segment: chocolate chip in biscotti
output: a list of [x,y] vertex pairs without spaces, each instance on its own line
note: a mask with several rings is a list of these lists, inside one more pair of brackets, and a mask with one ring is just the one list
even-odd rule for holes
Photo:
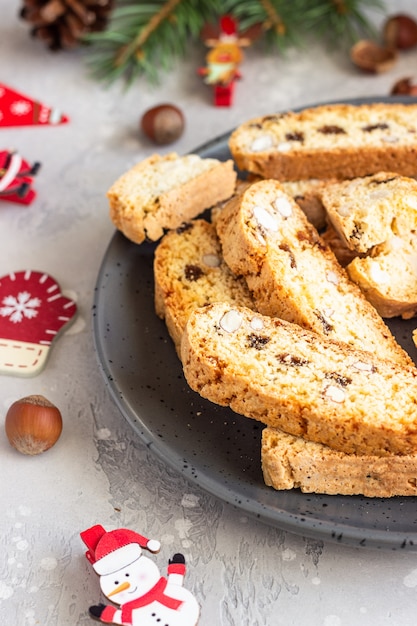
[[304,133],[295,131],[296,132],[292,132],[286,133],[285,137],[287,141],[294,141],[303,142],[304,140]]
[[348,377],[340,375],[339,373],[335,372],[326,372],[325,377],[327,379],[329,379],[335,382],[342,387],[346,387],[348,384],[352,383],[352,379]]
[[258,350],[261,350],[269,343],[270,339],[268,336],[263,336],[253,333],[252,333],[247,336],[247,344],[248,348],[254,348]]
[[278,362],[290,367],[299,367],[304,366],[309,364],[309,360],[289,353],[283,353],[276,356]]
[[192,265],[190,264],[185,266],[184,272],[186,279],[192,282],[196,281],[204,275],[204,273],[202,269],[197,265]]
[[362,130],[366,132],[371,132],[375,130],[387,130],[389,129],[389,125],[385,123],[379,123],[375,124],[370,124],[366,126],[362,127]]
[[324,125],[316,130],[321,133],[327,135],[335,135],[346,134],[346,132],[342,127],[335,125]]

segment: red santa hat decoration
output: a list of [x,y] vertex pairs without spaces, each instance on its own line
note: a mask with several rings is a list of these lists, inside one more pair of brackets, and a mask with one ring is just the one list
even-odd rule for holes
[[140,557],[142,548],[146,549],[153,553],[159,552],[161,546],[159,541],[147,538],[134,531],[122,528],[111,531],[107,531],[100,525],[96,525],[79,534],[87,547],[86,557],[91,564],[98,575],[103,576],[119,570],[129,565]]
[[59,110],[46,105],[14,89],[3,83],[0,83],[0,126],[23,126],[46,125],[56,125],[68,123],[69,119],[66,115],[62,114]]

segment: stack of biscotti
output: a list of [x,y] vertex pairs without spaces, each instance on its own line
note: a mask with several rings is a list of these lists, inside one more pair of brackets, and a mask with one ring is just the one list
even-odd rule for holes
[[322,337],[295,324],[260,314],[246,308],[221,303],[194,310],[189,319],[183,337],[181,354],[185,376],[192,389],[211,401],[266,424],[262,438],[262,467],[266,484],[278,489],[300,487],[302,491],[344,495],[362,494],[373,497],[400,495],[417,495],[417,404],[417,374],[414,368],[408,368],[339,342]]
[[417,180],[390,172],[380,172],[369,176],[327,185],[322,191],[322,201],[332,225],[353,255],[346,267],[349,276],[362,290],[381,316],[386,318],[401,316],[405,318],[413,317],[417,312]]
[[177,228],[216,204],[229,198],[234,192],[237,177],[232,160],[222,162],[216,159],[202,158],[195,154],[179,156],[174,152],[164,156],[154,155],[142,161],[125,173],[112,185],[107,194],[110,207],[110,217],[114,224],[127,238],[136,243],[142,243],[145,239],[156,241],[161,238],[166,230]]
[[[368,384],[370,375],[377,372],[379,363],[394,367],[415,385],[415,370],[409,357],[398,345],[379,316],[342,269],[294,201],[277,181],[261,181],[244,188],[240,196],[235,196],[216,217],[216,226],[222,243],[224,257],[234,272],[245,277],[253,293],[256,307],[270,317],[265,318],[251,311],[251,329],[246,331],[244,349],[238,354],[230,351],[230,361],[224,359],[224,354],[207,348],[211,339],[203,340],[194,353],[191,336],[193,322],[188,323],[183,340],[182,358],[185,375],[191,387],[214,402],[227,405],[247,416],[256,418],[268,425],[262,435],[262,465],[266,484],[278,489],[299,487],[304,491],[318,491],[324,493],[364,494],[370,496],[408,495],[417,492],[408,482],[409,473],[417,469],[415,447],[392,449],[369,432],[363,435],[368,442],[362,449],[340,423],[328,424],[329,415],[323,412],[327,436],[308,423],[312,399],[310,381],[299,376],[305,370],[317,384],[316,391],[324,403],[318,410],[319,420],[325,407],[333,409],[333,416],[342,414],[346,406],[345,387],[358,402],[355,410],[362,421],[365,407],[374,393],[381,398],[380,391]],[[293,322],[285,342],[281,325],[278,332],[279,350],[264,331],[265,325],[272,317],[285,317]],[[232,335],[240,309],[232,305],[228,314],[216,320],[217,333]],[[353,389],[351,372],[343,367],[356,353],[356,368],[363,374],[363,387]],[[342,473],[337,481],[325,468],[336,460],[346,468],[356,468],[350,480]],[[330,343],[334,347],[336,339],[341,355],[337,365],[331,366],[330,354],[320,352]],[[285,393],[281,403],[275,395],[267,409],[262,402],[269,393],[268,379],[278,393]],[[302,347],[296,341],[302,325],[309,329],[308,340]],[[248,386],[249,379],[261,381],[259,395]],[[390,406],[393,419],[398,409],[388,400],[375,413]],[[232,363],[243,367],[237,375],[227,376]],[[270,442],[292,443],[283,457],[282,448]],[[304,461],[315,458],[316,468],[313,481],[311,467]],[[385,425],[375,427],[385,441]],[[207,356],[208,370],[202,373],[201,362]],[[379,383],[389,389],[390,374]],[[379,456],[390,453],[390,461],[381,462]],[[211,330],[205,328],[200,337],[210,337]],[[275,354],[271,361],[265,361],[265,352]],[[352,429],[361,432],[361,427],[354,421]],[[333,319],[326,321],[320,311]],[[316,357],[305,350],[307,344]],[[203,327],[205,313],[200,310]],[[299,426],[290,425],[293,418]],[[293,482],[287,482],[293,471]],[[388,467],[397,468],[387,474]]]
[[243,279],[235,276],[224,261],[220,244],[213,224],[201,219],[197,219],[190,222],[184,227],[166,234],[156,247],[154,261],[155,309],[158,316],[164,319],[169,333],[179,354],[182,335],[188,318],[194,309],[214,302],[227,302],[252,308],[255,306],[246,283]]
[[314,178],[325,179],[335,178],[346,179],[364,176],[381,171],[393,171],[406,176],[417,176],[417,166],[415,158],[417,147],[417,104],[375,103],[358,106],[341,104],[327,105],[304,109],[300,112],[289,112],[255,118],[240,126],[232,133],[229,144],[232,155],[239,168],[264,178],[275,178],[281,180],[298,180]]
[[[262,466],[266,483],[277,489],[300,488],[305,491],[383,496],[417,494],[417,450],[413,409],[416,371],[409,356],[400,348],[375,310],[366,302],[313,226],[324,228],[328,214],[322,201],[323,191],[337,179],[363,177],[383,171],[411,177],[417,174],[417,105],[334,105],[253,120],[237,129],[229,141],[234,163],[173,154],[148,158],[121,177],[109,190],[110,214],[115,226],[135,243],[162,238],[155,253],[155,309],[164,318],[191,385],[198,391],[217,389],[210,399],[217,403],[221,387],[231,408],[265,423],[262,438]],[[244,230],[236,217],[237,204],[258,190],[251,183],[257,179],[276,178],[282,184],[262,179],[262,195],[271,185],[280,197],[265,208],[259,195],[247,226],[258,243],[253,247],[239,238]],[[232,335],[239,315],[251,325],[233,352],[219,356],[210,335]],[[368,253],[350,249],[336,228],[326,239],[340,248],[340,259],[368,257]],[[201,387],[200,366],[210,345],[211,357],[207,362],[207,377],[215,375],[214,383]],[[206,209],[213,207],[213,224],[193,219]],[[235,165],[249,174],[247,182],[236,185]],[[395,237],[377,246],[397,246]],[[212,326],[206,324],[214,311],[218,321]],[[276,213],[283,237],[277,236]],[[194,331],[198,346],[191,343]],[[232,261],[242,255],[236,267]],[[247,270],[242,271],[244,254]]]
[[295,201],[286,193],[282,185],[276,180],[266,180],[255,183],[230,200],[216,219],[217,232],[222,245],[224,259],[235,275],[244,276],[253,295],[257,309],[263,314],[287,320],[322,335],[374,353],[379,357],[391,359],[405,365],[411,365],[411,358],[397,343],[385,323],[339,264],[331,250],[327,247]]

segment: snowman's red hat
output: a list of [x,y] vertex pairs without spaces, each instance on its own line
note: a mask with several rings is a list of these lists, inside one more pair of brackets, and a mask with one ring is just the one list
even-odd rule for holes
[[106,575],[121,569],[127,566],[139,558],[141,554],[141,548],[145,548],[152,552],[158,552],[160,548],[160,542],[156,540],[150,540],[135,532],[127,529],[119,529],[107,532],[101,525],[96,525],[79,534],[88,549],[85,555],[93,566],[94,570],[100,575]]

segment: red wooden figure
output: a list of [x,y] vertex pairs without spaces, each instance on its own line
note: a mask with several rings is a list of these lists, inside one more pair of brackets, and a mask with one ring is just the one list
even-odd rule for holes
[[33,178],[38,172],[40,167],[40,163],[36,162],[31,165],[25,160],[15,151],[4,150],[0,152],[0,200],[28,205],[32,202],[37,193],[32,189]]
[[220,20],[219,29],[215,29],[208,24],[202,31],[202,37],[206,45],[211,48],[206,57],[206,67],[199,69],[199,74],[203,76],[205,83],[214,86],[214,105],[219,106],[232,106],[235,81],[241,78],[239,67],[244,57],[241,48],[249,45],[258,34],[259,29],[257,27],[239,36],[238,32],[237,23],[232,17],[225,15]]

